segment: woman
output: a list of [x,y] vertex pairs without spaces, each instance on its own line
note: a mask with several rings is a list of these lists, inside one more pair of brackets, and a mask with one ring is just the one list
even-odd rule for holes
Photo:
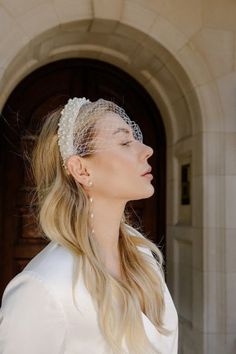
[[46,237],[51,241],[8,285],[4,293],[1,312],[0,341],[0,352],[4,354],[55,354],[59,353],[78,354],[130,353],[135,354],[176,354],[178,342],[178,320],[177,313],[164,279],[162,267],[163,258],[159,249],[129,224],[125,216],[125,206],[128,201],[151,197],[154,191],[150,166],[147,161],[154,151],[142,142],[142,134],[137,124],[129,119],[124,110],[112,102],[101,99],[91,102],[84,98],[70,99],[62,111],[58,110],[48,117],[44,124],[34,151],[32,165],[37,188],[37,195],[39,203],[39,223]]

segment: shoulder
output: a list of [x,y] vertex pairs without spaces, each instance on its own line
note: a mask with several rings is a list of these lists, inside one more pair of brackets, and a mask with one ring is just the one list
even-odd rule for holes
[[24,316],[24,312],[27,308],[28,311],[31,307],[33,308],[35,313],[40,309],[43,304],[51,302],[56,304],[55,296],[54,295],[50,288],[46,286],[42,280],[33,273],[29,272],[21,272],[10,281],[5,290],[3,295],[2,302],[2,311],[11,314],[19,312]]
[[34,273],[26,271],[19,274],[10,282],[6,288],[2,298],[0,332],[0,352],[7,352],[16,353],[20,352],[29,353],[35,353],[52,352],[59,353],[64,344],[66,336],[67,324],[63,308],[55,293],[37,276]]
[[41,296],[47,296],[49,293],[60,301],[72,283],[73,273],[73,265],[74,257],[72,253],[64,247],[61,246],[51,241],[44,249],[29,262],[25,268],[8,283],[3,295],[3,301],[14,293],[14,301],[17,301],[18,295],[20,299],[24,296],[28,297],[34,294],[37,299]]
[[23,272],[33,272],[43,278],[53,276],[57,274],[63,274],[63,271],[68,270],[73,266],[73,261],[74,257],[72,253],[66,248],[56,243],[51,241],[48,245],[31,260],[24,269]]
[[51,287],[61,287],[61,284],[67,284],[71,282],[73,276],[74,256],[67,248],[60,245],[54,242],[50,242],[44,249],[29,262],[22,272],[22,276],[27,274],[39,279]]

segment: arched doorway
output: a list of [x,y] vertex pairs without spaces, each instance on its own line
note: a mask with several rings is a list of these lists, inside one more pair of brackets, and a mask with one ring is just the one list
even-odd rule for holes
[[165,215],[166,145],[165,131],[159,111],[151,98],[138,82],[121,70],[114,66],[97,60],[87,59],[69,59],[52,63],[40,68],[24,79],[14,90],[7,101],[3,110],[4,120],[1,121],[1,164],[3,173],[1,177],[3,186],[1,202],[2,218],[0,246],[1,252],[1,292],[9,280],[25,266],[28,261],[44,247],[46,241],[38,235],[36,226],[30,210],[30,192],[32,188],[32,182],[28,174],[27,162],[23,157],[23,151],[30,148],[34,141],[34,137],[46,113],[53,109],[60,104],[64,104],[68,98],[76,96],[80,97],[85,96],[93,101],[100,97],[114,101],[124,107],[129,116],[139,124],[144,136],[144,141],[154,149],[154,154],[149,160],[153,168],[155,193],[151,198],[130,203],[134,209],[136,214],[142,222],[144,232],[160,246],[165,257]]

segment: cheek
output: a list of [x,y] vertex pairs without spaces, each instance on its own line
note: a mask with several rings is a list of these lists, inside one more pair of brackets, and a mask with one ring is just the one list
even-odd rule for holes
[[101,184],[106,185],[106,187],[122,184],[126,182],[136,174],[136,169],[135,168],[137,164],[133,155],[123,152],[119,154],[118,153],[114,154],[110,153],[105,155],[97,161],[94,171],[94,178],[97,184],[101,186]]
[[112,159],[114,160],[110,160],[109,163],[105,163],[100,165],[98,170],[97,172],[97,176],[99,180],[107,181],[109,183],[115,183],[120,180],[124,178],[124,176],[128,174],[127,170],[128,166],[124,166],[124,164],[120,164],[119,161]]
[[97,167],[101,170],[106,172],[115,173],[121,173],[129,169],[129,170],[133,168],[137,164],[135,154],[125,150],[125,149],[117,152],[111,152],[113,151],[108,152],[101,157],[97,162]]

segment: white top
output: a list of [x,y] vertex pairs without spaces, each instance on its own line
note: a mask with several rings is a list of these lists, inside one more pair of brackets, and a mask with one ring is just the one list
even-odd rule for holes
[[[104,354],[110,353],[103,338],[98,325],[97,316],[91,297],[83,282],[82,277],[79,279],[76,298],[80,311],[75,308],[72,297],[73,256],[70,251],[51,241],[39,254],[30,261],[24,270],[11,280],[4,292],[0,317],[0,354]],[[178,316],[168,289],[165,283],[165,301],[166,307],[164,319],[164,325],[174,332],[169,336],[161,335],[143,312],[142,316],[145,330],[151,342],[163,354],[177,354],[178,340]]]

